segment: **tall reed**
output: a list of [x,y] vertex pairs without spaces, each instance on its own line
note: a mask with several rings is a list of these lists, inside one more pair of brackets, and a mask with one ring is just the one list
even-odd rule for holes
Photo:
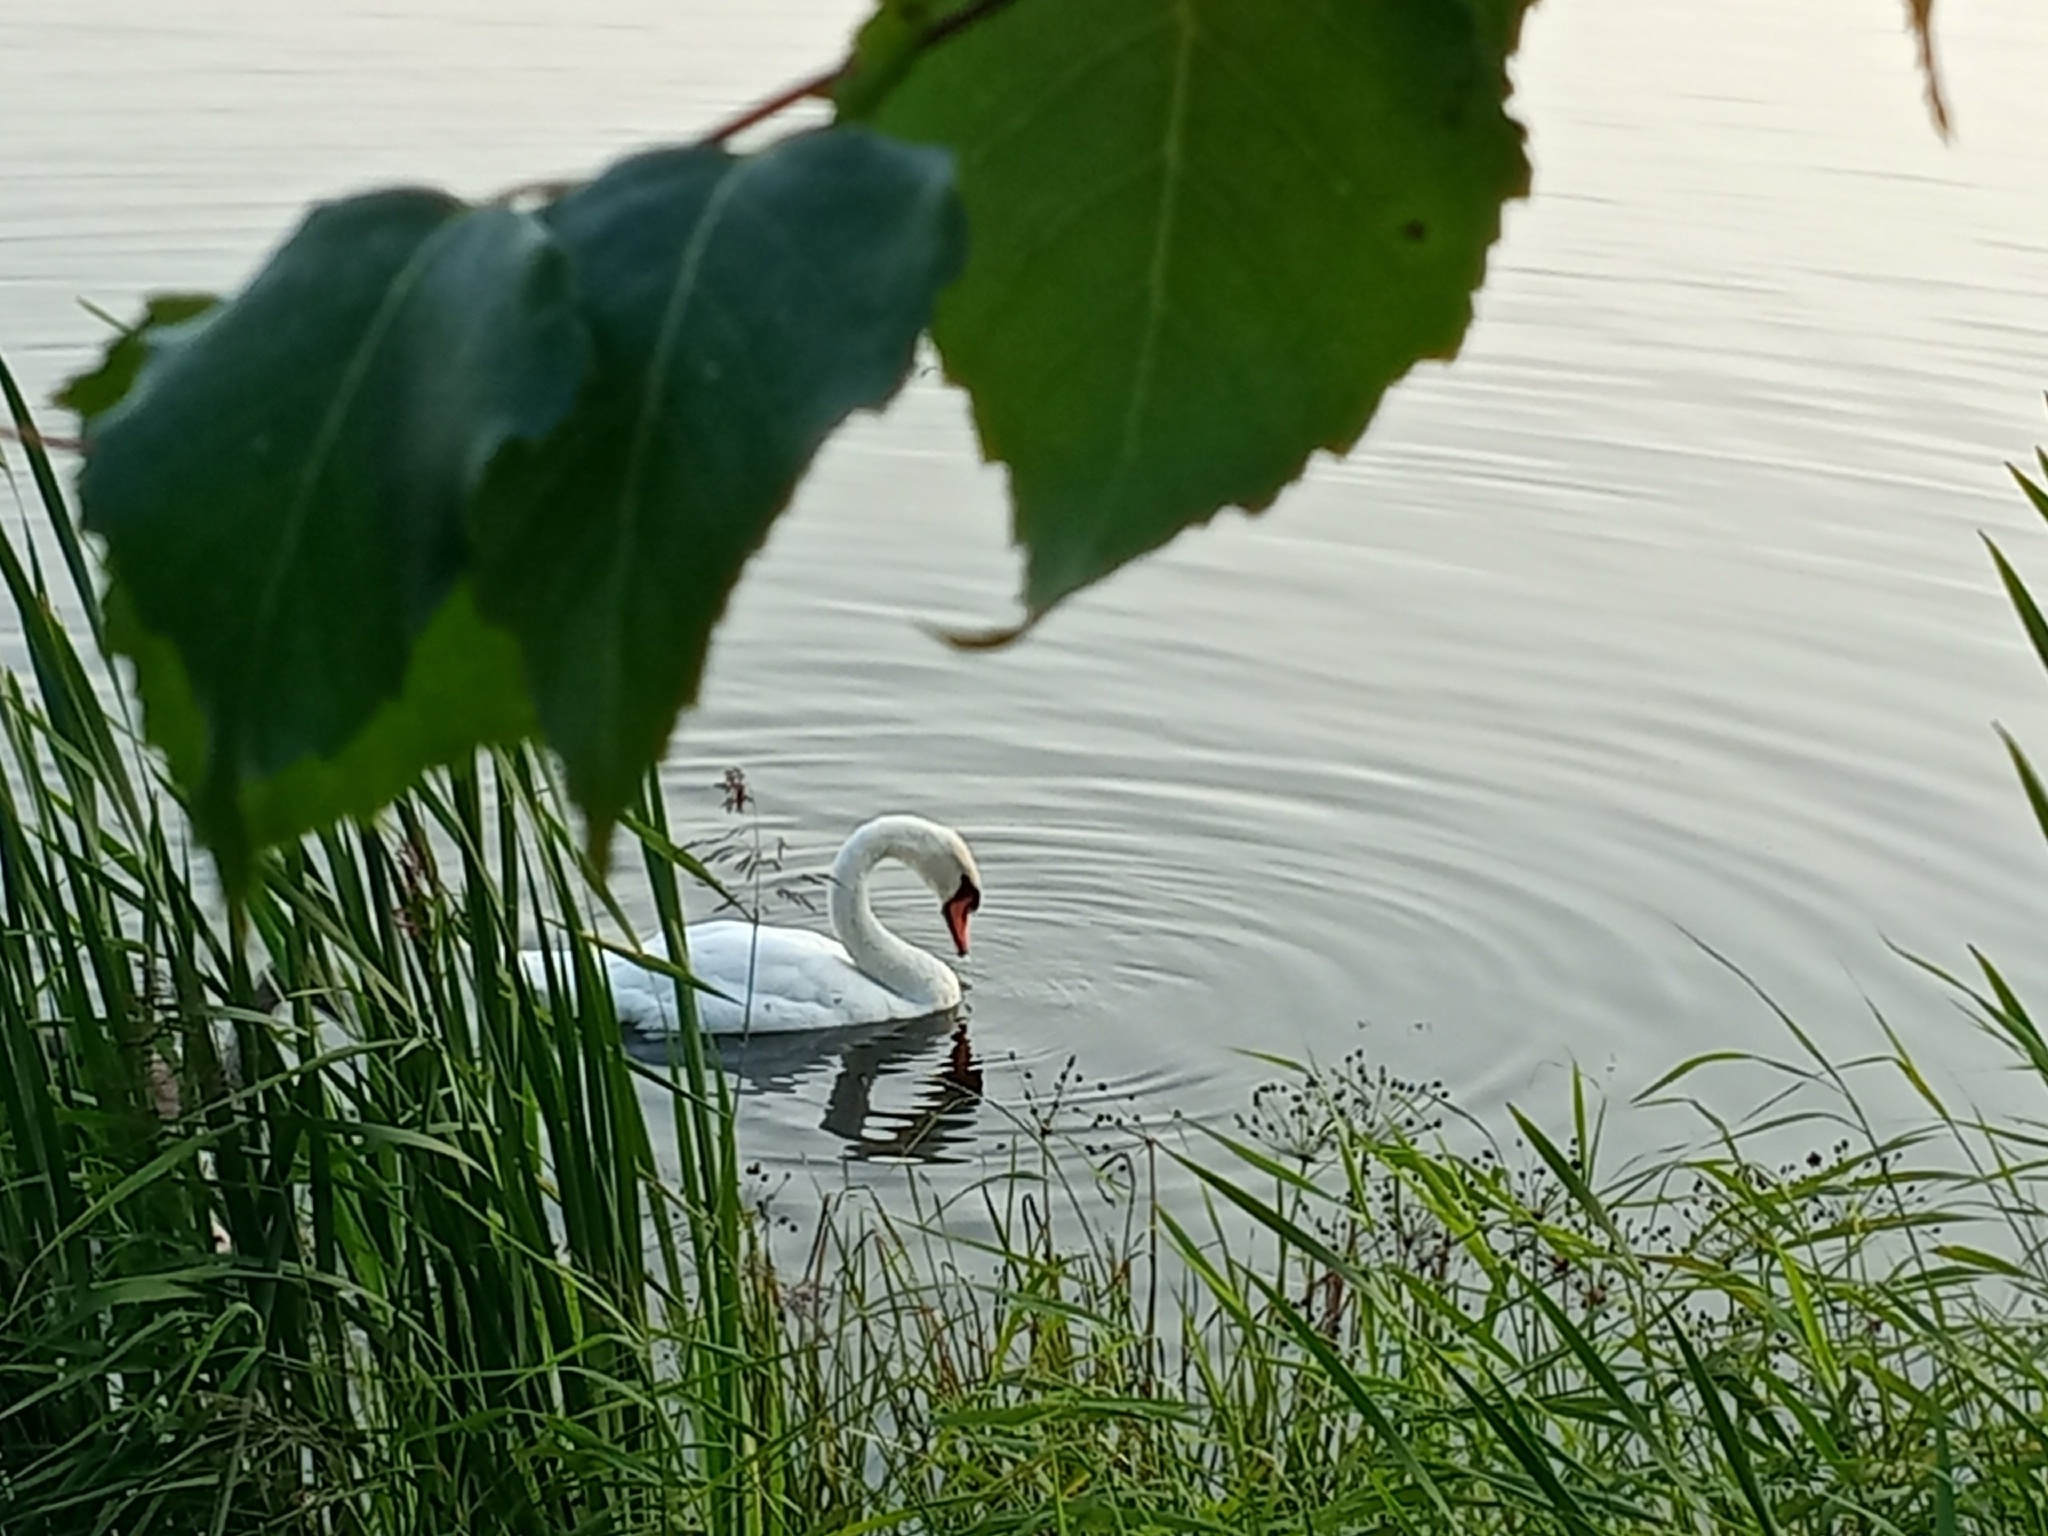
[[[542,764],[512,753],[426,783],[377,825],[339,829],[269,861],[236,934],[211,897],[170,788],[137,744],[116,679],[87,667],[66,631],[33,549],[0,537],[0,555],[37,687],[0,679],[0,726],[9,756],[0,801],[0,1530],[661,1530],[733,1523],[752,1439],[740,1337],[736,1187],[728,1105],[692,1034],[665,1082],[684,1159],[680,1186],[659,1183],[634,1076],[598,976],[592,890]],[[25,431],[32,482],[95,636],[96,598],[50,463]],[[539,930],[565,965],[537,992],[517,963],[524,937]],[[666,924],[680,927],[670,862],[649,852]],[[18,425],[32,426],[11,378],[0,372]]]

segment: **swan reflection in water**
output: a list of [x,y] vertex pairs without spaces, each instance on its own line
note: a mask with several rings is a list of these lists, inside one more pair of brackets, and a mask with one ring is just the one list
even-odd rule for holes
[[[745,1094],[791,1094],[829,1065],[836,1067],[819,1126],[845,1144],[847,1158],[860,1161],[960,1162],[981,1104],[982,1072],[963,1019],[949,1011],[906,1022],[804,1034],[766,1034],[716,1039],[716,1058]],[[627,1049],[650,1066],[666,1068],[679,1046],[671,1039],[651,1039],[628,1032]],[[898,1078],[914,1078],[915,1087],[908,1107],[876,1109],[872,1099],[878,1086]]]

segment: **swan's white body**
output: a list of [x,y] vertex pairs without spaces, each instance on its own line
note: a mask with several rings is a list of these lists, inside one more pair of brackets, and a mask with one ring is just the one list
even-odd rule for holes
[[[923,1017],[959,1006],[958,976],[933,956],[946,981],[915,997],[896,992],[861,971],[844,944],[816,932],[727,920],[689,926],[689,971],[723,996],[698,990],[695,1000],[701,1028],[720,1035],[821,1030]],[[672,1033],[681,1027],[674,981],[620,955],[603,956],[618,1022],[643,1033]]]
[[[889,857],[905,862],[938,892],[957,947],[966,954],[967,919],[979,901],[980,872],[959,835],[921,817],[887,815],[864,824],[848,838],[831,867],[829,913],[836,939],[808,931],[728,920],[689,925],[688,970],[720,996],[699,990],[694,997],[700,1024],[708,1032],[722,1035],[814,1031],[921,1018],[957,1009],[962,996],[958,976],[944,961],[889,932],[873,914],[867,884],[875,865]],[[618,1022],[643,1033],[672,1033],[681,1027],[675,984],[669,977],[621,956],[602,956]],[[535,986],[546,986],[547,956],[531,951],[521,960]],[[568,985],[566,962],[557,961],[556,973]]]

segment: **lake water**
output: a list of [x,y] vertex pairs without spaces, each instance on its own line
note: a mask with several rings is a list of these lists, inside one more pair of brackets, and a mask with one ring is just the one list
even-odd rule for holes
[[[880,809],[915,808],[961,827],[984,863],[969,1037],[991,1103],[960,1102],[945,1034],[749,1058],[744,1142],[769,1167],[835,1167],[849,1143],[891,1153],[939,1106],[923,1148],[968,1158],[1073,1061],[1070,1098],[1124,1116],[1225,1116],[1268,1071],[1246,1049],[1331,1059],[1358,1047],[1480,1109],[1553,1099],[1574,1060],[1628,1090],[1693,1051],[1785,1045],[1772,1015],[1699,945],[1736,960],[1834,1051],[1873,1046],[1872,1002],[1930,1064],[1992,1099],[2009,1090],[1969,1025],[1886,944],[1957,963],[1976,942],[2037,985],[2047,857],[1989,726],[1996,717],[2048,752],[2048,689],[1993,583],[1979,528],[2046,573],[2048,542],[2001,467],[2048,436],[2047,11],[2033,0],[1944,0],[1941,40],[1957,137],[1935,137],[1893,0],[1718,8],[1634,0],[1548,0],[1529,21],[1514,107],[1530,128],[1537,194],[1512,210],[1461,361],[1423,369],[1395,393],[1349,463],[1322,463],[1267,516],[1229,515],[1066,607],[1025,644],[995,656],[949,653],[922,626],[1003,621],[1017,584],[999,474],[978,464],[960,402],[928,379],[835,442],[742,585],[666,774],[683,831],[721,831],[719,774],[743,765],[792,871],[820,869],[847,828]],[[77,298],[126,313],[146,289],[233,287],[314,197],[390,180],[433,180],[469,193],[590,169],[628,147],[692,132],[834,57],[861,9],[849,0],[736,6],[476,0],[424,5],[73,2],[0,11],[0,347],[42,396],[99,338]],[[938,916],[906,880],[882,904],[917,939],[939,944]]]

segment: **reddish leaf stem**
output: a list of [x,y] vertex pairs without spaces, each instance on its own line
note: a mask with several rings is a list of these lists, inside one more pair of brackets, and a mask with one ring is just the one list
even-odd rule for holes
[[1933,0],[1907,0],[1910,26],[1915,36],[1928,106],[1938,132],[1945,138],[1950,134],[1950,119],[1935,51],[1932,29]]
[[[701,138],[703,143],[721,143],[805,100],[827,96],[856,62],[851,55],[838,65],[799,82],[713,128]],[[1008,7],[1016,0],[974,0],[932,26],[916,43],[914,52],[920,54]]]
[[0,439],[12,440],[33,447],[39,446],[48,451],[83,453],[85,445],[82,438],[52,435],[33,430],[25,432],[13,427],[0,425]]
[[721,143],[803,101],[828,94],[850,65],[849,60],[798,82],[772,97],[758,103],[720,124],[702,136],[701,142],[708,144]]

